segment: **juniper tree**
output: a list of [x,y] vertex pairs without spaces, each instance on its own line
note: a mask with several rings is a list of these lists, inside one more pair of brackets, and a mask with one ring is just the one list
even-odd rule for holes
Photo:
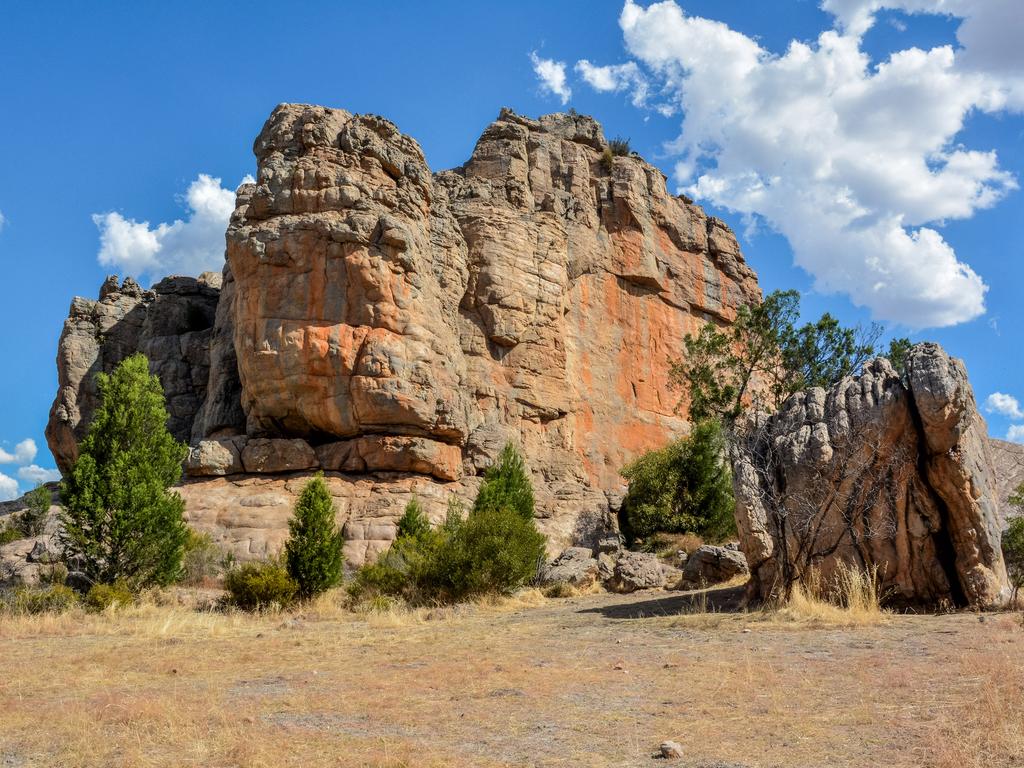
[[496,462],[485,470],[484,479],[472,508],[473,513],[490,510],[505,508],[512,510],[525,519],[532,520],[534,516],[535,503],[532,485],[522,457],[511,441],[505,445]]
[[63,527],[60,536],[66,562],[93,582],[109,584],[122,581],[136,589],[153,585],[166,585],[180,576],[183,552],[188,533],[183,517],[184,501],[171,489],[180,479],[187,447],[175,439],[167,429],[168,414],[159,378],[149,372],[147,359],[139,353],[122,361],[110,375],[98,374],[96,378],[100,400],[78,458],[61,487]]
[[328,488],[320,474],[306,483],[297,501],[293,517],[289,522],[290,537],[285,546],[287,572],[297,584],[299,597],[305,599],[315,596],[336,585],[340,580],[343,562],[342,548],[343,540],[342,532],[336,527],[334,506]]

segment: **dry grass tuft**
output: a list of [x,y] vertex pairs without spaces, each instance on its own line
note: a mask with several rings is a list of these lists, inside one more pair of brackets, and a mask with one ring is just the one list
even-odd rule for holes
[[864,571],[840,562],[831,581],[825,584],[817,571],[813,571],[806,582],[794,584],[789,600],[768,610],[772,619],[817,626],[838,626],[847,627],[876,625],[884,621],[890,614],[881,607],[881,596],[877,571]]

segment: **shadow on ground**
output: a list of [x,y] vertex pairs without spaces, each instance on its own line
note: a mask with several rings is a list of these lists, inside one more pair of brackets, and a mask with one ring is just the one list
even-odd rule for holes
[[606,605],[583,609],[577,612],[584,614],[599,614],[606,618],[615,619],[640,619],[661,616],[668,616],[686,613],[734,613],[742,610],[745,587],[742,585],[687,592],[641,601],[635,601]]

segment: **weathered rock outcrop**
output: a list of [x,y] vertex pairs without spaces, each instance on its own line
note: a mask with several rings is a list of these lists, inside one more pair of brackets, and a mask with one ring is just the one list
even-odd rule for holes
[[96,373],[109,373],[123,359],[139,351],[148,357],[152,371],[160,376],[170,414],[169,429],[178,439],[189,441],[195,418],[206,398],[210,359],[210,343],[220,291],[221,275],[206,273],[198,278],[172,277],[160,281],[150,290],[144,290],[129,277],[119,286],[115,276],[104,281],[97,301],[75,297],[61,335],[57,357],[58,389],[46,430],[47,442],[62,472],[66,472],[77,457],[79,445],[97,402]]
[[[440,518],[449,492],[470,496],[480,474],[509,439],[520,445],[534,472],[540,525],[557,547],[589,536],[610,525],[609,500],[621,491],[620,468],[639,452],[662,444],[686,428],[667,383],[669,360],[680,353],[683,336],[709,319],[728,324],[742,304],[760,300],[760,290],[728,227],[685,200],[667,193],[663,173],[637,156],[602,158],[607,145],[599,125],[589,117],[560,114],[530,120],[506,110],[484,132],[465,167],[432,174],[417,143],[383,118],[314,106],[282,105],[274,111],[256,141],[257,180],[240,188],[228,233],[223,289],[203,311],[213,324],[178,331],[176,360],[159,344],[154,367],[178,403],[175,433],[193,439],[185,495],[190,513],[242,554],[274,549],[284,525],[277,512],[291,497],[293,478],[321,467],[333,478],[353,564],[387,544],[411,487],[427,497],[427,514]],[[92,404],[89,373],[109,367],[130,351],[152,349],[154,335],[130,328],[153,322],[167,303],[159,285],[145,296],[76,303],[61,343],[61,385],[48,435],[62,468],[71,460]],[[242,506],[251,486],[283,503],[266,506]],[[108,328],[137,311],[113,347]]]
[[827,391],[818,388],[799,393],[763,423],[750,422],[750,438],[733,470],[741,545],[752,570],[752,592],[766,599],[813,566],[828,581],[840,563],[877,569],[882,589],[895,603],[994,606],[1008,597],[1005,568],[1000,550],[1000,515],[985,423],[978,412],[963,364],[932,344],[920,344],[911,351],[903,379],[884,358],[868,363],[860,377],[845,379]]

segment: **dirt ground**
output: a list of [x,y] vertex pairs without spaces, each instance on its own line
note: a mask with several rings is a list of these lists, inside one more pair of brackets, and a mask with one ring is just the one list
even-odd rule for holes
[[[1024,631],[1020,614],[892,616],[871,627],[818,626],[760,613],[694,613],[693,598],[661,592],[628,596],[592,595],[550,601],[535,594],[503,605],[355,615],[324,602],[301,613],[254,617],[146,605],[116,615],[0,618],[0,767],[47,766],[651,766],[759,767],[1024,765]],[[679,741],[686,756],[673,762],[656,758],[660,741]],[[713,594],[711,606],[727,607],[732,593]]]

